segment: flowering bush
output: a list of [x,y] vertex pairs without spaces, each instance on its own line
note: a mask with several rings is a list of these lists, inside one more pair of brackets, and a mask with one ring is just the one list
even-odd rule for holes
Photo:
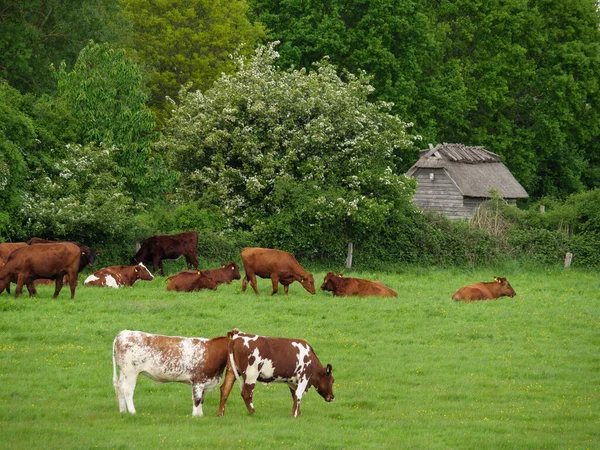
[[207,92],[181,90],[179,101],[157,147],[168,159],[170,166],[182,174],[179,194],[187,200],[200,200],[202,204],[218,206],[224,215],[226,228],[253,231],[262,243],[302,252],[331,245],[328,241],[333,240],[337,249],[349,240],[359,240],[366,234],[380,231],[393,214],[416,214],[411,200],[415,187],[414,182],[396,173],[396,162],[411,148],[414,138],[407,130],[409,125],[390,113],[391,104],[368,101],[373,88],[364,74],[339,76],[334,67],[325,60],[316,65],[313,71],[297,70],[280,71],[273,65],[278,56],[273,44],[259,48],[250,60],[234,55],[237,71],[234,75],[224,75]]

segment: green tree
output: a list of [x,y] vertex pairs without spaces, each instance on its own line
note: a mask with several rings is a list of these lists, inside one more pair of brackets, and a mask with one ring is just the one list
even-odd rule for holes
[[119,15],[120,8],[119,0],[9,0],[0,3],[0,76],[8,80],[11,85],[23,92],[41,93],[54,91],[57,85],[50,71],[50,65],[66,61],[68,68],[73,65],[80,51],[90,39],[102,42],[113,42],[122,34],[125,27]]
[[150,73],[151,105],[161,118],[166,116],[165,108],[170,105],[164,101],[166,96],[174,98],[182,85],[190,83],[194,88],[205,89],[224,72],[230,72],[234,65],[229,57],[241,44],[246,44],[243,52],[247,54],[251,52],[255,45],[265,34],[260,24],[251,24],[247,17],[247,0],[183,0],[158,2],[146,0],[121,0],[127,16],[133,24],[129,44],[140,62],[145,65]]
[[208,205],[217,205],[223,212],[229,226],[250,230],[265,243],[307,253],[324,252],[342,248],[348,240],[361,241],[368,235],[377,234],[392,217],[416,214],[416,210],[411,201],[415,183],[396,173],[396,162],[412,148],[414,137],[407,132],[407,124],[390,113],[390,104],[368,102],[368,96],[374,91],[366,76],[346,74],[347,82],[341,78],[333,65],[323,60],[309,74],[304,70],[278,70],[274,65],[278,55],[272,46],[259,48],[251,60],[236,55],[237,72],[233,75],[224,75],[205,93],[184,91],[180,93],[181,102],[176,108],[157,146],[167,154],[171,166],[181,173],[181,192]]
[[147,99],[140,69],[121,49],[114,49],[108,44],[97,44],[91,41],[81,52],[72,71],[68,71],[64,62],[58,70],[58,97],[70,108],[70,112],[79,125],[79,143],[102,143],[108,146],[114,146],[114,151],[110,153],[126,180],[126,188],[137,199],[146,199],[151,198],[165,191],[172,180],[171,176],[165,172],[160,155],[152,154],[151,143],[157,136],[153,114],[144,106]]
[[600,90],[597,75],[600,71],[600,31],[596,0],[489,0],[442,0],[434,2],[419,0],[397,0],[359,1],[249,0],[254,15],[266,25],[272,39],[282,40],[280,65],[310,68],[311,64],[327,54],[333,63],[352,72],[362,69],[373,75],[374,97],[395,103],[394,112],[415,124],[415,128],[427,142],[460,142],[470,145],[481,145],[502,156],[509,167],[533,197],[549,194],[564,194],[600,184]]

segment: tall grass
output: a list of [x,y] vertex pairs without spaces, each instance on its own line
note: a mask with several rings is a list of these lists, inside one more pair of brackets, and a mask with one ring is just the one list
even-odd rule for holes
[[[240,292],[241,281],[219,287],[218,292],[180,293],[166,292],[164,278],[138,283],[131,289],[112,290],[79,286],[73,301],[65,290],[54,300],[51,288],[40,286],[37,298],[0,296],[0,446],[7,448],[256,448],[260,447],[329,448],[599,448],[600,439],[600,280],[595,273],[549,269],[525,269],[515,264],[497,270],[405,269],[400,272],[360,273],[354,275],[382,280],[399,293],[398,299],[336,298],[320,291],[312,297],[297,283],[290,285],[290,296],[270,296],[270,280],[259,280],[260,296]],[[136,329],[161,334],[212,337],[236,328],[256,334],[301,338],[311,343],[322,363],[333,364],[335,402],[327,403],[313,390],[303,398],[301,417],[291,418],[292,400],[287,387],[281,385],[257,386],[254,397],[256,415],[248,415],[236,384],[228,401],[224,418],[217,417],[219,389],[205,395],[204,418],[192,418],[191,387],[173,383],[160,385],[140,376],[135,394],[136,416],[120,414],[112,383],[111,341],[120,329]],[[458,287],[476,281],[490,281],[494,275],[506,276],[519,295],[512,299],[464,304],[449,299]],[[321,281],[325,272],[316,272],[315,279]]]

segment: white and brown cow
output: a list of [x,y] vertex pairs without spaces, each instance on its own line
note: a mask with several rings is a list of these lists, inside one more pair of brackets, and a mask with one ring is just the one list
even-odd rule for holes
[[227,333],[228,343],[228,357],[225,379],[221,387],[221,395],[219,411],[219,416],[223,416],[226,401],[236,378],[240,384],[242,397],[249,412],[254,414],[255,410],[252,401],[254,387],[257,381],[264,383],[277,382],[287,383],[293,398],[292,416],[297,417],[300,413],[300,401],[312,385],[322,397],[328,402],[334,401],[332,366],[329,364],[324,368],[311,347],[307,342],[297,339],[275,338],[243,333],[236,329]]
[[127,286],[131,287],[137,280],[141,280],[150,281],[154,279],[153,275],[149,271],[143,263],[139,263],[131,266],[110,266],[102,269],[87,277],[83,284],[86,286],[94,286],[118,288],[122,286]]
[[[193,416],[203,416],[204,392],[214,389],[221,380],[227,363],[227,338],[223,336],[210,339],[195,337],[164,336],[137,331],[123,330],[116,335],[113,344],[113,382],[119,403],[120,412],[136,413],[133,398],[137,378],[140,373],[159,383],[176,382],[192,385]],[[117,379],[117,364],[120,370],[120,375]]]

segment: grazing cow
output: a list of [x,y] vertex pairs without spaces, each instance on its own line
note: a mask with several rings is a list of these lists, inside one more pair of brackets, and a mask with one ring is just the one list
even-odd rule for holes
[[0,269],[0,292],[7,288],[11,281],[16,282],[17,286],[15,293],[15,299],[22,293],[23,285],[27,285],[30,295],[35,295],[36,291],[32,281],[39,278],[56,279],[56,285],[53,297],[57,297],[62,288],[64,275],[68,276],[71,292],[71,296],[73,300],[77,283],[77,276],[82,252],[78,246],[74,244],[64,242],[55,244],[41,244],[22,247],[14,251],[10,256],[5,266]]
[[18,248],[24,247],[28,244],[24,242],[17,242],[15,243],[1,243],[0,246],[0,259],[2,259],[4,263],[5,262],[7,261],[11,253]]
[[148,270],[143,263],[138,263],[140,264],[129,266],[112,266],[102,269],[87,277],[83,284],[86,286],[94,286],[118,288],[122,286],[126,286],[130,287],[138,280],[152,281],[154,277]]
[[495,282],[478,282],[461,288],[453,294],[452,299],[468,302],[479,300],[490,300],[505,296],[513,297],[517,294],[505,277],[494,277]]
[[185,232],[180,234],[170,235],[158,235],[149,237],[143,241],[140,248],[133,258],[132,264],[140,262],[153,265],[153,270],[155,271],[160,268],[162,276],[165,276],[162,260],[167,259],[176,259],[184,255],[186,260],[188,269],[193,265],[197,270],[198,266],[197,250],[198,242],[198,232]]
[[223,415],[226,402],[236,378],[240,384],[242,397],[249,412],[254,414],[255,410],[252,401],[254,387],[257,381],[264,383],[281,382],[288,384],[293,400],[292,416],[297,417],[300,413],[300,401],[312,385],[322,397],[328,402],[334,401],[332,366],[328,363],[325,369],[309,344],[303,340],[280,338],[273,338],[243,333],[235,329],[227,333],[228,341],[228,350],[229,357],[224,381],[221,387],[221,394],[219,412],[219,416]]
[[173,291],[188,292],[197,291],[203,289],[217,290],[217,286],[210,273],[207,269],[202,271],[183,271],[175,275],[168,277],[167,280],[169,283],[167,286],[167,291]]
[[294,281],[299,281],[302,286],[311,294],[316,294],[313,275],[309,273],[300,265],[292,254],[281,250],[261,248],[244,248],[241,255],[245,273],[242,283],[242,292],[245,292],[248,281],[257,295],[258,295],[256,276],[263,278],[270,278],[272,282],[272,296],[278,292],[278,282],[284,286],[284,294],[287,295],[289,285]]
[[391,297],[397,297],[397,293],[379,281],[374,281],[357,278],[343,277],[342,274],[336,274],[332,272],[327,272],[320,290],[331,291],[334,296],[357,296],[364,297],[368,296]]
[[[176,382],[192,385],[193,416],[203,416],[204,392],[212,390],[221,381],[227,362],[227,337],[208,338],[167,336],[146,333],[139,331],[123,330],[116,335],[113,344],[113,383],[119,403],[120,412],[136,413],[133,398],[137,378],[140,373],[159,383]],[[117,364],[121,375],[117,378]]]

